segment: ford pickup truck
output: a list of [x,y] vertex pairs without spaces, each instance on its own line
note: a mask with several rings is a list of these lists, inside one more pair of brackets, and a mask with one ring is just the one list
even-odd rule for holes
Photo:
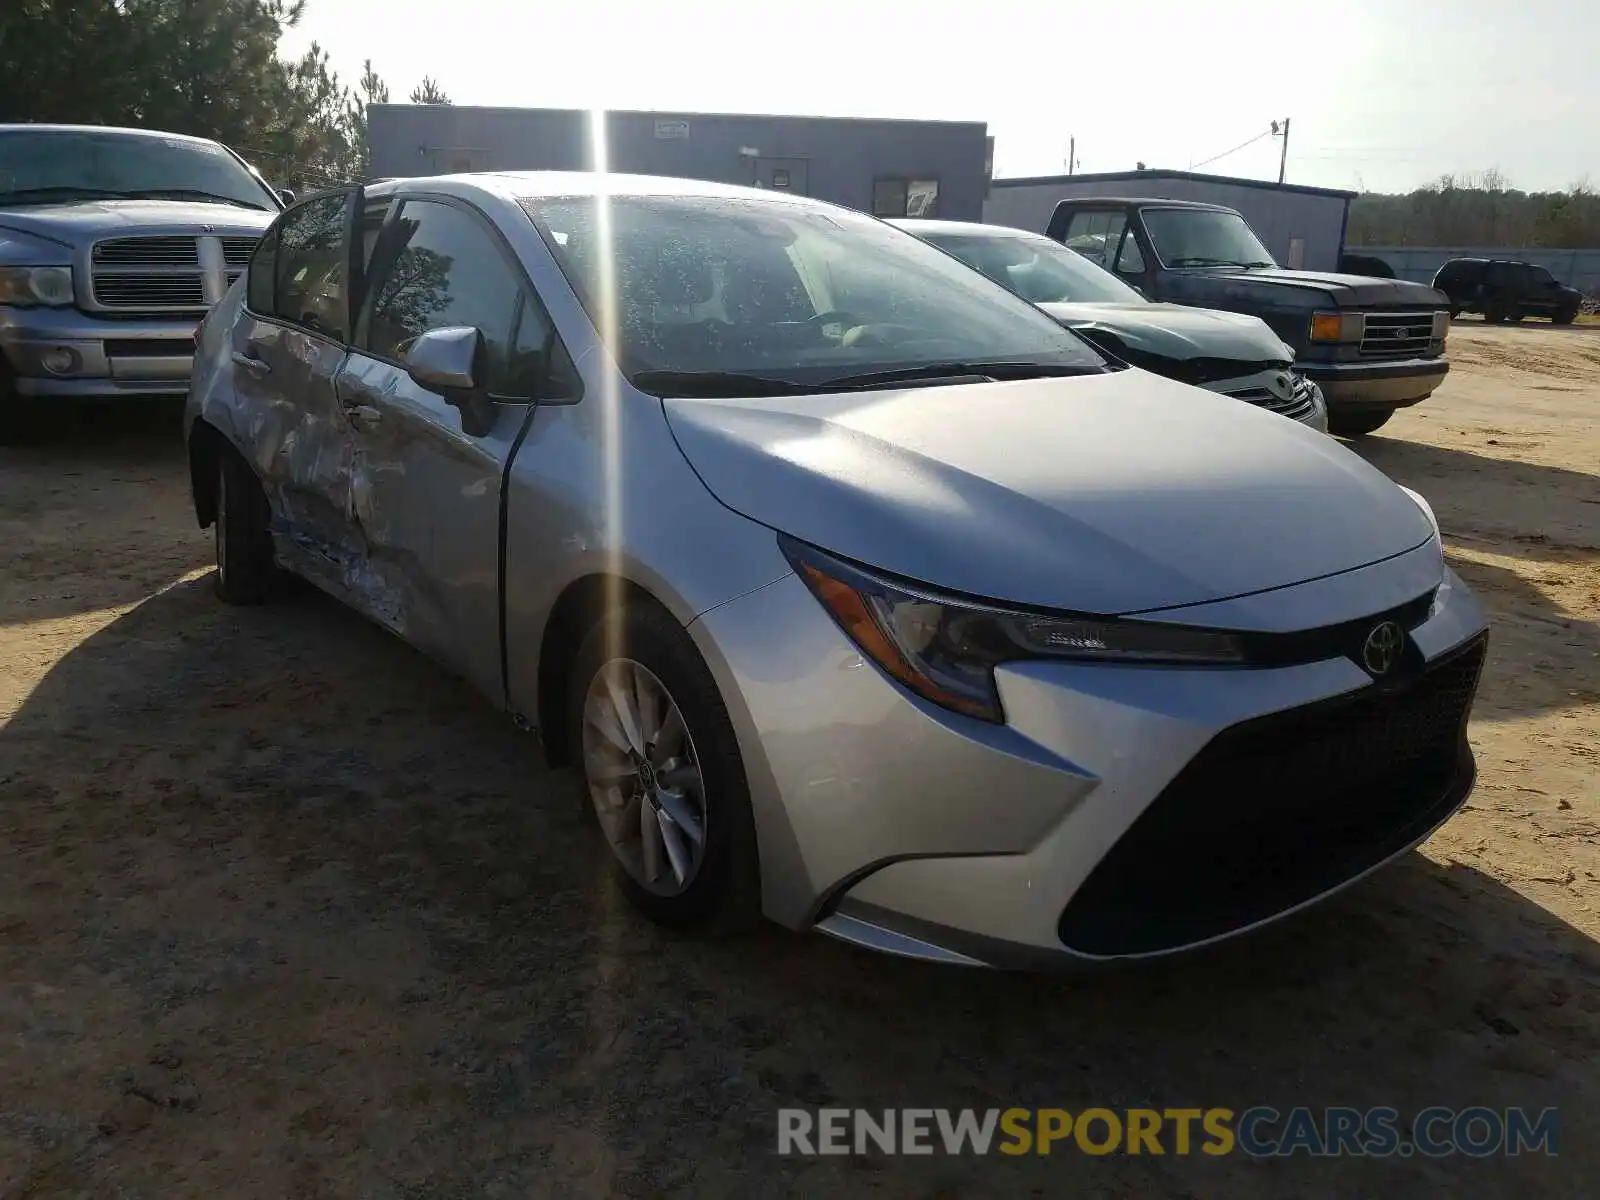
[[1431,395],[1449,371],[1444,352],[1450,317],[1447,297],[1431,288],[1409,281],[1280,268],[1238,211],[1216,205],[1164,199],[1084,197],[1058,203],[1046,233],[1119,276],[1150,299],[1244,313],[1262,318],[1295,352],[1294,370],[1319,384],[1327,404],[1330,431],[1344,436],[1360,436],[1380,428],[1397,409],[1418,403]]
[[241,157],[214,141],[172,134],[100,126],[0,125],[0,440],[14,435],[44,411],[81,402],[183,396],[188,388],[197,322],[241,273],[259,236],[282,209],[282,198]]

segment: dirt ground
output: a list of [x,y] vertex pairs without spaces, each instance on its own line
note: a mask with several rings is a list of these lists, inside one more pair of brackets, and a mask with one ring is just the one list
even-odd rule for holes
[[[211,595],[209,536],[194,527],[174,430],[92,422],[0,455],[0,1194],[8,1197],[706,1195],[1347,1197],[1453,1187],[1465,1196],[1594,1196],[1600,1181],[1600,538],[1600,330],[1460,326],[1447,386],[1360,447],[1372,462],[1433,500],[1455,564],[1492,611],[1494,648],[1471,728],[1482,776],[1470,804],[1418,853],[1307,916],[1218,951],[1153,968],[1052,979],[932,968],[773,929],[731,943],[670,937],[623,908],[564,777],[545,772],[532,745],[472,694],[395,640],[314,593],[259,610],[224,609]],[[1349,1106],[1560,1107],[1560,1158],[1222,1159],[1177,1156],[792,1160],[773,1154],[780,1106],[1011,1106]]]

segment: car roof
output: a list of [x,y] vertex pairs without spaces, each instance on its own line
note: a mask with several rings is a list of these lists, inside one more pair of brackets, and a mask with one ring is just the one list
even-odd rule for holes
[[1187,209],[1233,213],[1238,211],[1227,206],[1197,201],[1150,197],[1104,196],[1103,195],[1070,197],[1058,202],[1058,208],[1061,204],[1090,207],[1102,204]]
[[368,190],[377,195],[442,188],[476,189],[514,200],[541,197],[601,195],[759,199],[822,209],[835,209],[835,205],[790,192],[672,177],[577,171],[489,171],[445,175],[408,177],[371,185]]
[[185,134],[155,130],[88,124],[27,123],[0,123],[0,134],[15,132],[59,132],[105,134],[165,141],[182,141],[208,145],[218,144],[214,140]]

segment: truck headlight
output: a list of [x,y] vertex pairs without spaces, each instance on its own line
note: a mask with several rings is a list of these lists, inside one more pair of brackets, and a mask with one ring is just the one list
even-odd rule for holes
[[1360,342],[1364,333],[1364,313],[1314,312],[1310,321],[1310,340],[1320,342]]
[[1432,326],[1432,340],[1444,340],[1447,335],[1451,321],[1449,310],[1434,311]]
[[887,674],[924,699],[948,709],[991,722],[1004,722],[993,676],[995,666],[1008,661],[1054,658],[1151,664],[1238,665],[1246,661],[1240,638],[1226,631],[1111,618],[1007,610],[890,579],[835,558],[808,545],[780,536],[780,546],[807,586],[855,645]]
[[0,267],[0,303],[22,306],[67,306],[73,304],[74,292],[71,268],[62,266],[44,266],[40,267]]

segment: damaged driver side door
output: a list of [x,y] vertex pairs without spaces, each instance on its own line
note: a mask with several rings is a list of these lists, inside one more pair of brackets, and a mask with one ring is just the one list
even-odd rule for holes
[[[455,198],[405,196],[385,217],[370,263],[352,350],[336,383],[352,436],[351,480],[353,509],[362,531],[365,554],[360,571],[364,608],[414,645],[458,673],[496,701],[503,699],[500,617],[501,495],[505,470],[541,392],[554,344],[553,330],[512,252],[483,214]],[[432,331],[473,331],[482,335],[472,402],[417,382],[406,356],[419,337]]]

